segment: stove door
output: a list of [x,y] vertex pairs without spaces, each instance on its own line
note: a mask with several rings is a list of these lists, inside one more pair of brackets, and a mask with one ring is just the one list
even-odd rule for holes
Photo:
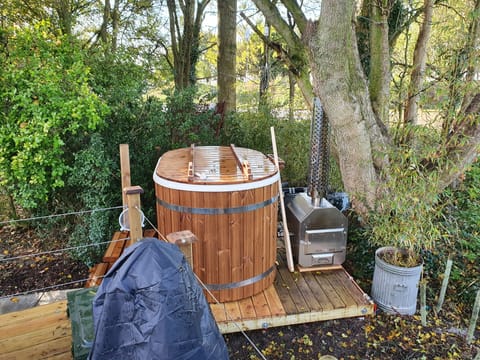
[[346,247],[346,230],[343,228],[328,228],[326,229],[318,229],[306,230],[305,235],[305,254],[324,253],[340,252],[345,251]]

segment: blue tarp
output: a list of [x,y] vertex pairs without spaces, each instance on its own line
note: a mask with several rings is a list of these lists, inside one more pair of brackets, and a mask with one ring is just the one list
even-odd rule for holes
[[166,243],[153,238],[142,240],[126,249],[107,274],[99,288],[93,303],[93,312],[95,336],[89,359],[120,359],[211,360],[228,359],[228,352],[223,338],[211,313],[210,308],[200,287],[189,265],[176,245]]

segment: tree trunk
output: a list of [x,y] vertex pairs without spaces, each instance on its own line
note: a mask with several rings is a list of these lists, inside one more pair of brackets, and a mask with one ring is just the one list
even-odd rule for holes
[[[477,55],[480,48],[480,0],[476,0],[474,8],[472,12],[473,15],[471,24],[469,28],[469,34],[466,46],[469,55],[466,75],[465,80],[470,83],[474,81],[475,77],[480,75],[480,62]],[[460,113],[465,113],[475,97],[478,97],[478,87],[474,87],[476,88],[466,92],[462,102]]]
[[388,22],[389,12],[389,0],[370,0],[370,11],[371,16],[370,23],[370,47],[369,88],[373,109],[375,113],[383,124],[387,124],[389,115],[390,79],[390,55],[388,34],[389,32]]
[[111,49],[112,53],[115,53],[117,49],[118,43],[118,37],[120,22],[120,1],[122,0],[114,0],[114,7],[113,7],[111,15],[112,19],[112,30]]
[[175,86],[175,90],[181,90],[186,88],[195,84],[196,80],[195,73],[195,69],[199,56],[199,44],[200,28],[203,17],[204,11],[210,0],[197,1],[193,0],[182,0],[177,8],[176,0],[166,0],[169,16],[170,34],[173,59],[173,67]]
[[[382,206],[382,199],[390,200],[390,194],[402,197],[401,189],[383,187],[388,180],[401,176],[403,171],[413,165],[416,172],[426,172],[419,177],[440,179],[429,184],[431,194],[440,192],[478,156],[478,145],[480,141],[480,125],[478,120],[480,105],[480,95],[477,87],[472,87],[471,100],[466,101],[465,116],[457,116],[449,127],[445,142],[439,145],[438,154],[430,155],[415,167],[415,159],[402,157],[397,163],[390,165],[389,155],[395,152],[407,155],[412,151],[416,157],[415,149],[394,148],[387,129],[379,117],[375,115],[365,75],[361,67],[354,27],[355,23],[354,19],[356,0],[323,0],[318,22],[309,21],[301,35],[301,44],[298,35],[299,28],[291,31],[281,17],[275,0],[252,0],[286,43],[287,60],[294,64],[293,55],[301,55],[300,44],[307,50],[314,92],[320,99],[331,124],[333,153],[338,161],[345,189],[351,196],[354,209],[361,217],[367,217],[369,210],[374,210],[376,205]],[[468,47],[471,64],[478,67],[478,57],[473,56],[478,51],[478,34],[478,17],[472,16],[471,33],[477,35],[471,36]],[[381,41],[370,41],[368,45],[381,47],[379,59],[385,60],[384,29],[380,27],[379,34],[369,33],[369,36],[378,37]],[[282,4],[295,7],[295,0],[281,0]],[[461,73],[458,66],[452,70],[454,76]],[[388,211],[388,203],[385,208],[379,208],[379,212]],[[414,190],[423,191],[422,184]],[[477,12],[480,0],[475,0]],[[391,1],[383,1],[380,3],[391,5]],[[383,24],[382,17],[377,25]],[[467,68],[463,65],[463,72]]]
[[217,79],[218,93],[218,103],[225,103],[224,112],[235,111],[236,107],[236,18],[236,14],[237,4],[236,0],[228,1],[217,1],[218,11],[218,48],[217,69],[218,75]]
[[73,17],[72,11],[71,0],[59,0],[54,3],[55,5],[55,9],[59,18],[59,23],[62,34],[70,36],[72,33],[72,25],[73,21],[72,17]]
[[289,120],[292,121],[294,120],[294,110],[295,90],[295,85],[296,83],[295,78],[289,71],[288,75],[289,85]]
[[103,11],[103,17],[102,22],[99,33],[99,37],[103,44],[107,44],[108,38],[108,32],[107,30],[109,22],[110,22],[111,10],[110,0],[105,0]]
[[386,161],[382,155],[385,149],[386,140],[382,134],[376,120],[370,101],[367,85],[360,62],[353,24],[355,1],[351,0],[323,0],[318,28],[311,31],[312,36],[310,42],[310,62],[312,69],[314,93],[319,96],[332,126],[333,143],[338,155],[338,161],[346,191],[353,195],[353,204],[361,215],[374,207],[377,190],[376,188],[377,178],[376,168],[381,168],[386,165]]
[[415,126],[418,122],[418,103],[423,84],[425,73],[427,54],[427,46],[430,36],[432,23],[434,0],[424,0],[424,20],[417,39],[413,57],[413,67],[405,112],[404,124],[408,126]]
[[268,42],[263,42],[264,47],[263,48],[264,53],[263,56],[263,60],[262,69],[259,88],[259,106],[260,108],[264,107],[267,103],[266,99],[267,95],[267,91],[269,86],[270,76],[270,48],[268,44],[270,40],[270,28],[267,22],[265,22],[265,26],[264,35]]
[[[277,52],[282,60],[287,65],[289,70],[295,77],[298,85],[310,109],[313,109],[313,95],[308,64],[308,51],[304,42],[282,17],[274,3],[268,0],[253,0],[258,9],[262,12],[270,25],[273,26],[286,42],[288,47],[288,52],[278,48]],[[288,1],[290,7],[294,5],[295,1]],[[300,22],[306,26],[306,21]],[[309,31],[305,28],[305,32]]]
[[441,180],[441,188],[448,186],[464,172],[466,168],[478,158],[478,145],[480,141],[480,93],[475,76],[479,76],[480,68],[478,53],[480,46],[480,0],[476,0],[474,7],[471,12],[472,23],[470,24],[468,38],[464,48],[465,52],[466,75],[463,80],[464,84],[467,88],[462,104],[455,118],[450,122],[451,126],[443,129],[447,131],[447,141],[443,150],[444,153],[448,154],[447,168],[443,173]]

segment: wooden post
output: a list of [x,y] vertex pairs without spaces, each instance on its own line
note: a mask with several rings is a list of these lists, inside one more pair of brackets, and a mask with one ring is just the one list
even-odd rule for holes
[[426,282],[423,278],[420,282],[420,299],[421,307],[420,305],[421,320],[422,326],[426,326],[427,324],[427,319],[426,290]]
[[[119,144],[120,156],[121,181],[122,190],[131,186],[130,166],[129,155],[129,144]],[[127,205],[127,196],[123,190],[122,192],[122,202],[124,207],[128,206]]]
[[285,207],[283,195],[282,184],[280,176],[280,170],[278,158],[277,148],[274,128],[273,125],[270,129],[271,131],[272,145],[274,153],[274,160],[277,170],[279,173],[279,178],[278,182],[279,190],[280,205],[282,220],[284,236],[284,241],[286,250],[287,266],[290,272],[295,272],[290,236],[287,224],[286,212]]
[[140,200],[140,196],[143,192],[143,189],[139,186],[132,186],[124,188],[123,193],[126,195],[128,210],[127,214],[129,223],[130,239],[127,244],[128,246],[134,243],[143,238],[141,206]]
[[474,334],[480,310],[480,290],[477,290],[475,302],[473,308],[472,314],[466,338],[467,344],[471,344],[473,340],[474,336]]
[[479,349],[474,359],[475,360],[480,360],[480,351]]
[[446,268],[444,273],[444,277],[442,283],[441,290],[436,308],[436,312],[438,313],[441,309],[442,308],[445,297],[446,291],[448,284],[453,261],[450,259],[447,260]]
[[168,234],[166,237],[169,242],[177,245],[180,249],[184,255],[187,261],[190,265],[193,270],[193,261],[192,244],[197,241],[197,237],[189,230],[183,230],[185,231],[180,231]]

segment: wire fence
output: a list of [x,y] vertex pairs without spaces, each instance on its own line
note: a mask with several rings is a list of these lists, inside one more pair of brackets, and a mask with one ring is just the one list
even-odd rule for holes
[[65,217],[75,215],[82,215],[97,212],[103,211],[107,211],[119,209],[124,209],[124,206],[116,206],[114,207],[102,208],[72,212],[42,216],[26,218],[22,219],[15,219],[4,221],[0,221],[0,226],[13,224],[25,222],[30,222],[38,220],[43,220],[61,217]]
[[[107,245],[113,242],[120,242],[130,239],[128,238],[123,238],[121,239],[109,240],[93,243],[54,249],[53,250],[9,256],[0,253],[0,265],[10,262],[20,261],[30,258],[35,258],[50,255],[55,255],[55,256],[84,248],[98,247],[99,246]],[[0,226],[9,225],[13,225],[21,223],[32,222],[70,216],[76,216],[90,214],[97,212],[104,212],[126,208],[123,206],[113,206],[115,207],[100,208],[73,212],[26,218],[9,220],[0,222]],[[82,279],[60,283],[45,287],[28,290],[10,294],[3,294],[0,296],[0,300],[46,291],[84,283],[89,280],[87,279]]]

